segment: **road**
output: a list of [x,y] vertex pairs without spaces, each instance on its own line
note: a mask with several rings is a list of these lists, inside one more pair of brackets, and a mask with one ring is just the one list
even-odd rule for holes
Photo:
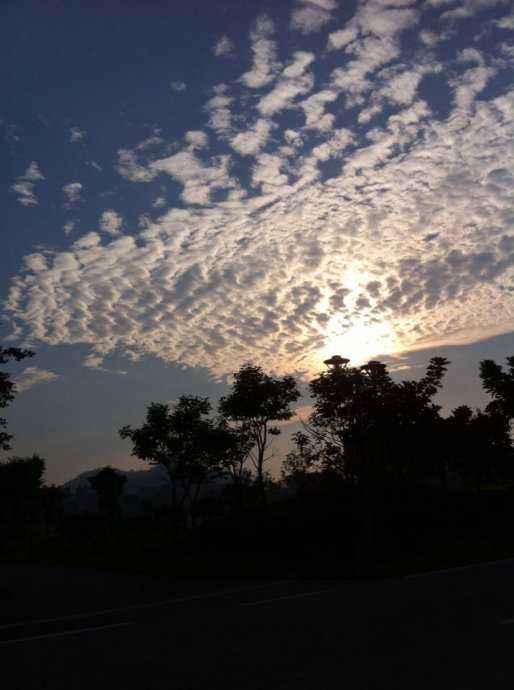
[[148,690],[171,688],[175,690],[263,690],[308,689],[389,690],[514,688],[514,560],[377,582],[294,580],[190,584],[181,591],[175,586],[170,596],[94,609],[89,601],[87,612],[70,609],[52,617],[47,609],[36,621],[14,620],[11,612],[0,624],[0,662],[2,690],[99,690],[105,688]]

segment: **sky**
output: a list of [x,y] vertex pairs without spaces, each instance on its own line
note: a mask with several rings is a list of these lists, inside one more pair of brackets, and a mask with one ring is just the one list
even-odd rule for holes
[[[484,405],[476,368],[481,358],[501,360],[514,352],[514,15],[511,0],[188,0],[112,0],[106,3],[3,1],[0,14],[2,104],[0,108],[2,250],[0,254],[0,344],[33,347],[37,356],[10,368],[19,393],[7,414],[16,454],[38,452],[48,459],[48,479],[59,483],[95,466],[140,467],[116,432],[123,424],[140,424],[149,401],[172,401],[187,393],[220,398],[237,368],[249,360],[276,374],[294,373],[304,383],[323,367],[323,360],[335,353],[349,357],[355,365],[380,356],[400,379],[419,376],[431,355],[447,355],[452,363],[440,401],[446,411],[460,402]],[[276,472],[293,424],[280,441],[272,464]]]

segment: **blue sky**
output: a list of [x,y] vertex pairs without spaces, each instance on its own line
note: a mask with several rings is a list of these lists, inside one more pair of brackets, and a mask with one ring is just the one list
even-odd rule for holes
[[0,66],[4,92],[1,110],[4,250],[0,256],[3,344],[31,345],[38,356],[12,369],[20,392],[8,415],[17,453],[39,452],[48,458],[48,479],[62,481],[85,469],[109,462],[124,467],[136,466],[115,431],[124,423],[139,423],[150,400],[173,400],[185,392],[219,397],[226,389],[227,376],[248,359],[278,373],[293,372],[305,380],[321,367],[323,359],[336,351],[358,362],[381,354],[399,376],[417,376],[430,355],[446,353],[453,363],[441,401],[448,407],[460,401],[483,405],[477,377],[478,359],[513,354],[514,268],[514,16],[511,2],[500,0],[372,0],[215,1],[109,2],[106,6],[77,2],[11,2],[0,8],[0,38],[6,57]]

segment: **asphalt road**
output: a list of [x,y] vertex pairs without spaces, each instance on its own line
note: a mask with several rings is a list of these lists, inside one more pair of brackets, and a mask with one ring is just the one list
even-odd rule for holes
[[514,688],[514,560],[379,582],[307,581],[267,581],[196,584],[170,591],[170,596],[151,601],[147,598],[111,607],[78,611],[72,609],[30,621],[5,617],[0,625],[0,687],[4,690],[99,690],[103,688],[197,690],[289,689],[410,690],[449,688],[456,690]]

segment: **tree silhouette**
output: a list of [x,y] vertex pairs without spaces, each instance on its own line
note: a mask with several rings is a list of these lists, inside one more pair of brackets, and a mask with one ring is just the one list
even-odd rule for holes
[[514,417],[514,355],[507,358],[507,371],[504,371],[503,367],[492,360],[484,360],[480,362],[480,376],[484,389],[491,395],[492,401],[486,406],[488,411],[501,413],[511,421]]
[[[307,434],[322,456],[322,467],[335,469],[345,478],[362,483],[369,481],[383,481],[387,476],[399,479],[415,478],[423,469],[420,461],[415,467],[415,457],[422,455],[421,440],[429,435],[429,429],[438,422],[440,408],[431,401],[440,387],[448,362],[443,358],[432,358],[421,380],[396,383],[391,379],[385,364],[373,360],[360,367],[350,367],[347,358],[334,357],[326,361],[327,369],[310,382],[311,394],[314,400],[314,409],[306,428]],[[302,438],[303,453],[312,452]]]
[[449,458],[449,467],[463,478],[473,480],[476,490],[480,492],[483,480],[494,481],[505,481],[512,478],[513,465],[512,448],[508,418],[495,408],[484,411],[478,409],[474,411],[467,406],[460,406],[454,409],[446,421],[447,435],[447,450]]
[[63,515],[65,491],[62,487],[53,484],[49,486],[43,486],[40,492],[45,525],[47,534],[49,533],[50,525],[54,525],[59,522]]
[[266,453],[270,443],[270,437],[280,434],[280,429],[271,423],[290,419],[293,414],[290,405],[301,397],[295,380],[291,375],[280,378],[272,377],[264,372],[261,367],[246,363],[235,374],[231,392],[220,400],[219,411],[223,417],[245,429],[254,446],[251,455],[257,477],[257,487],[261,502],[265,502],[264,464],[269,458]]
[[348,359],[337,356],[325,361],[327,368],[311,381],[310,388],[314,402],[313,411],[302,433],[296,435],[296,448],[288,457],[286,467],[291,469],[304,481],[307,472],[321,472],[322,476],[334,475],[359,486],[361,490],[361,536],[358,542],[360,559],[376,544],[379,525],[378,515],[384,500],[384,490],[389,484],[411,482],[432,473],[434,468],[433,445],[434,432],[440,423],[439,407],[431,400],[440,387],[448,362],[442,358],[431,358],[424,376],[418,381],[393,382],[384,363],[373,360],[359,367],[350,367]]
[[220,471],[216,443],[219,439],[215,432],[215,424],[208,416],[212,406],[208,399],[195,396],[181,396],[178,402],[171,406],[167,404],[151,403],[147,410],[145,423],[138,430],[125,425],[119,432],[122,438],[129,438],[133,444],[132,454],[145,461],[163,466],[167,471],[170,483],[171,508],[176,517],[188,501],[191,514],[193,513],[202,487],[210,477]]
[[119,512],[119,500],[123,492],[123,488],[128,478],[108,465],[100,470],[92,477],[88,480],[93,490],[97,493],[100,510],[108,516],[112,518]]
[[[14,399],[15,391],[15,384],[11,381],[10,376],[7,372],[0,371],[0,408],[5,408]],[[5,364],[11,360],[20,361],[25,358],[31,357],[35,354],[31,351],[26,349],[21,349],[13,347],[7,348],[0,347],[0,364]],[[10,449],[10,443],[12,436],[5,431],[7,424],[6,420],[0,416],[0,449],[5,451]]]
[[28,518],[35,508],[41,490],[46,464],[44,459],[35,454],[30,457],[13,457],[4,462],[0,463],[0,490],[1,502],[9,513],[8,518],[15,520]]
[[212,438],[221,473],[230,479],[232,484],[231,489],[224,494],[232,493],[233,506],[241,510],[243,503],[243,495],[245,487],[249,482],[250,474],[246,464],[254,444],[252,437],[246,425],[236,426],[231,426],[226,419],[220,418],[212,430]]

